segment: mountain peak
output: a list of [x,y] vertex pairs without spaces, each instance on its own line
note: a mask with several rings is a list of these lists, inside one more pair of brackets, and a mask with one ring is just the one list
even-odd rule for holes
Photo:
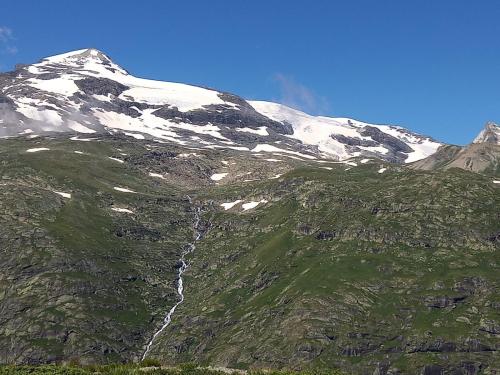
[[94,69],[98,66],[103,66],[114,71],[119,71],[124,74],[128,74],[125,70],[113,62],[110,57],[98,49],[92,48],[88,48],[84,49],[76,50],[48,57],[41,60],[36,66],[41,67],[48,68],[52,67],[57,68],[64,66],[72,68],[82,68],[88,70]]
[[473,143],[487,143],[496,144],[500,145],[500,126],[493,122],[487,122],[484,128],[474,140]]
[[[409,163],[433,154],[442,144],[399,127],[365,123],[345,118],[316,117],[275,103],[252,101],[246,101],[236,95],[179,83],[157,81],[135,77],[118,66],[104,53],[93,48],[72,51],[46,58],[35,64],[22,67],[13,77],[0,82],[0,92],[5,92],[4,87],[8,88],[7,100],[11,114],[8,129],[1,132],[9,136],[13,134],[21,135],[24,130],[31,132],[60,131],[88,133],[111,131],[120,131],[129,136],[165,141],[201,148],[226,148],[257,153],[268,152],[278,155],[289,154],[307,159],[323,158],[341,161],[356,157],[375,158],[397,163]],[[5,124],[0,115],[0,125]]]
[[67,61],[76,60],[99,60],[103,62],[111,62],[111,59],[101,51],[93,48],[88,48],[86,49],[76,50],[65,53],[52,56],[41,59],[45,62],[60,63]]

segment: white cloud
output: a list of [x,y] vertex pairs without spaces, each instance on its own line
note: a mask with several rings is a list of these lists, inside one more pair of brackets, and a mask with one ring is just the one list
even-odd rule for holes
[[312,114],[323,114],[329,110],[329,107],[327,99],[316,94],[311,90],[302,84],[298,82],[292,77],[279,73],[274,75],[274,80],[280,85],[281,97],[277,100],[283,104],[303,111]]
[[0,41],[4,43],[6,43],[13,39],[13,34],[11,29],[7,27],[4,26],[0,26]]
[[18,51],[17,47],[12,44],[15,39],[14,36],[13,31],[9,28],[5,26],[0,26],[0,52],[3,54],[15,55]]

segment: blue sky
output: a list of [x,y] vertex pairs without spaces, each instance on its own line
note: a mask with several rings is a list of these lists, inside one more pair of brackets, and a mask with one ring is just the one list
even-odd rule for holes
[[500,121],[500,1],[438,0],[403,1],[399,0],[301,1],[258,0],[166,1],[42,1],[26,0],[21,2],[3,1],[0,12],[0,71],[10,70],[16,63],[34,62],[45,56],[88,47],[99,48],[134,75],[150,78],[196,84],[236,93],[246,98],[279,101],[315,114],[355,118],[366,122],[398,124],[450,143],[465,144],[472,140],[487,120]]

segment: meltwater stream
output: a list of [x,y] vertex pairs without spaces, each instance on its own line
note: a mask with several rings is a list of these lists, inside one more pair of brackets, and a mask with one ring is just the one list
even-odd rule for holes
[[[142,356],[143,361],[149,353],[152,346],[156,339],[172,321],[172,316],[177,308],[184,300],[184,296],[183,291],[184,289],[182,276],[187,269],[188,265],[185,260],[186,256],[194,251],[196,247],[196,242],[200,240],[202,236],[202,232],[199,228],[200,220],[200,208],[195,206],[195,213],[193,226],[195,233],[194,241],[187,245],[181,254],[181,258],[179,260],[181,265],[178,270],[177,292],[179,296],[179,300],[167,313],[163,320],[163,324],[159,330],[157,330],[148,343],[145,351]],[[188,201],[192,204],[192,199],[188,196]]]

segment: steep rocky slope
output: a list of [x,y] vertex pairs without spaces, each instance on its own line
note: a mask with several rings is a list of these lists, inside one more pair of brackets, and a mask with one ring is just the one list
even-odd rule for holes
[[0,278],[1,315],[0,320],[0,363],[40,363],[75,358],[83,362],[109,362],[139,359],[165,313],[177,300],[176,278],[179,258],[185,247],[192,240],[195,211],[205,204],[187,197],[206,186],[218,184],[215,177],[230,173],[223,183],[269,178],[290,169],[296,161],[275,165],[259,155],[249,158],[234,151],[193,150],[135,140],[125,136],[102,135],[91,141],[56,134],[51,137],[6,139],[2,141],[0,173],[0,248],[2,255]]
[[485,126],[485,127],[480,133],[474,140],[473,143],[487,143],[491,144],[500,145],[500,127],[496,124],[492,122],[488,122]]
[[74,359],[89,363],[138,360],[169,310],[178,300],[176,289],[180,254],[193,239],[194,209],[200,208],[202,239],[185,259],[189,266],[183,276],[185,301],[178,307],[169,326],[155,339],[148,356],[168,363],[193,362],[234,367],[276,367],[280,368],[339,367],[350,373],[416,373],[431,371],[470,374],[498,370],[500,303],[498,292],[500,186],[489,177],[460,170],[425,172],[373,159],[341,163],[243,154],[234,150],[196,150],[110,135],[97,136],[95,141],[70,140],[66,134],[48,138],[20,138],[1,141],[1,276],[0,361],[10,363],[41,363]]
[[500,127],[492,123],[487,123],[485,127],[475,139],[472,143],[464,147],[454,146],[441,146],[436,153],[424,159],[422,159],[412,164],[412,168],[427,170],[458,168],[474,172],[482,173],[494,176],[500,176]]
[[[1,310],[0,325],[0,362],[39,363],[65,358],[78,358],[85,362],[106,358],[110,361],[123,361],[142,351],[145,336],[149,334],[152,320],[167,302],[175,302],[174,265],[186,238],[190,236],[191,210],[183,196],[176,193],[175,187],[159,186],[153,178],[146,178],[138,169],[125,167],[107,156],[123,157],[116,149],[121,142],[78,145],[73,142],[41,141],[50,151],[25,152],[40,149],[31,141],[3,142],[1,150],[0,183],[1,198],[0,203],[1,272],[0,281]],[[138,152],[148,153],[144,146],[133,145]]]

